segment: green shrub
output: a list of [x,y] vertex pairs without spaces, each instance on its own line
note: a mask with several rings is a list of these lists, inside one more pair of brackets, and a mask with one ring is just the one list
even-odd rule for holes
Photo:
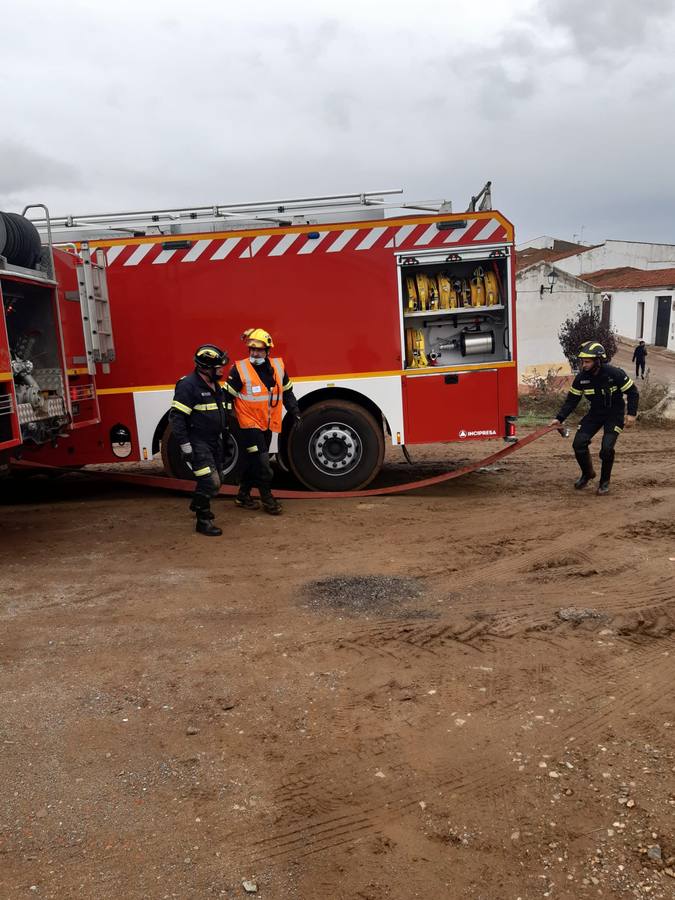
[[617,351],[617,336],[615,331],[608,326],[601,323],[600,312],[587,304],[579,307],[576,313],[566,319],[561,326],[558,333],[558,338],[564,353],[573,369],[577,368],[577,355],[580,345],[586,341],[596,341],[602,344],[606,352],[607,360],[610,361]]

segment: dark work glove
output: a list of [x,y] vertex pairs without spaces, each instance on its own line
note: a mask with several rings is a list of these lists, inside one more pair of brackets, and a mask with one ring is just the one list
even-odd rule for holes
[[186,464],[192,471],[193,467],[193,458],[192,447],[190,443],[185,443],[187,444],[180,445],[181,454],[183,460]]
[[302,427],[303,421],[301,413],[298,411],[293,414],[293,423],[295,428],[299,429]]

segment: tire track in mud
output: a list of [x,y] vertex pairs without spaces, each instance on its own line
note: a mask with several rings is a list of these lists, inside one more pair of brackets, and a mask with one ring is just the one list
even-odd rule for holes
[[[580,665],[588,677],[588,688],[581,693],[577,674],[563,666],[556,668],[555,679],[549,679],[550,666],[540,659],[534,665],[538,693],[546,695],[553,689],[574,699],[574,712],[560,712],[561,727],[549,736],[548,751],[559,752],[574,738],[576,748],[602,738],[614,721],[646,719],[664,701],[673,679],[662,657],[673,649],[673,633],[668,631],[669,622],[675,625],[675,600],[674,579],[645,586],[638,572],[620,584],[623,599],[613,597],[608,619],[586,629],[587,636],[619,619],[619,629],[633,626],[621,620],[636,614],[644,624],[662,620],[666,627],[658,638],[633,631],[612,634],[610,643],[621,647],[621,656],[612,653],[599,660],[587,658]],[[439,790],[489,805],[494,797],[501,796],[515,777],[510,764],[495,765],[492,759],[488,770],[483,772],[480,757],[458,770],[444,764],[422,778],[419,790],[411,782],[393,790],[369,783],[353,784],[353,799],[328,792],[322,785],[322,768],[330,756],[313,741],[315,752],[302,761],[303,778],[284,784],[275,801],[294,820],[251,843],[242,835],[230,835],[252,861],[278,862],[333,850],[357,842],[366,835],[386,832],[388,821],[414,812],[422,797]],[[331,643],[365,657],[374,655],[399,662],[410,659],[411,649],[424,659],[431,653],[444,662],[439,651],[448,645],[493,652],[491,669],[506,667],[512,652],[509,639],[526,635],[531,643],[542,641],[544,654],[552,646],[564,649],[567,641],[580,633],[565,623],[552,621],[553,608],[542,610],[540,597],[518,603],[507,610],[458,623],[455,614],[476,609],[476,598],[462,598],[453,606],[454,622],[449,615],[430,622],[396,617],[360,625],[338,637],[319,634],[305,646]],[[573,563],[594,566],[594,550],[603,538],[613,540],[622,522],[634,528],[637,522],[632,508],[613,521],[611,529],[595,534],[591,548],[580,534],[565,534],[525,553],[496,560],[463,576],[453,573],[453,591],[499,582],[540,567],[548,568],[566,554],[574,553]],[[520,727],[517,717],[523,717],[523,697],[504,704],[494,677],[485,681],[493,686],[478,714],[484,713],[491,722],[513,722],[514,731]],[[349,731],[348,709],[336,712],[341,734]],[[653,509],[640,518],[654,527]],[[308,805],[315,813],[310,821],[301,821]],[[429,576],[446,574],[441,568]]]
[[[635,656],[630,657],[630,665],[625,665],[617,680],[611,682],[585,700],[585,705],[589,706],[595,701],[606,701],[600,709],[589,709],[577,718],[571,728],[575,737],[589,738],[601,733],[612,718],[626,718],[634,713],[640,718],[647,717],[672,691],[673,667],[663,666],[663,657],[673,652],[675,641],[672,634],[657,643],[643,648],[637,666]],[[600,677],[607,682],[611,673],[607,662]],[[620,659],[621,664],[629,661]]]
[[[433,652],[439,665],[436,675],[441,678],[457,665],[456,655],[439,652],[447,645],[461,646],[462,638],[472,640],[479,634],[486,654],[483,658],[495,675],[484,680],[486,704],[483,708],[493,723],[506,722],[522,710],[522,698],[508,699],[508,688],[499,687],[499,670],[522,669],[522,644],[498,639],[503,636],[509,638],[522,634],[536,654],[548,658],[553,651],[560,662],[569,654],[579,650],[579,635],[587,641],[588,654],[596,652],[597,632],[607,628],[610,632],[601,643],[608,645],[601,655],[582,659],[581,667],[592,682],[624,677],[623,670],[641,671],[654,658],[665,652],[668,642],[661,643],[675,631],[675,601],[669,588],[656,588],[649,599],[668,598],[668,602],[640,612],[642,622],[662,615],[670,625],[656,639],[652,636],[616,634],[615,622],[605,621],[585,623],[582,630],[565,622],[552,620],[552,611],[542,614],[539,623],[531,616],[514,620],[512,615],[504,614],[496,621],[471,624],[463,631],[456,633],[453,626],[437,622],[422,625],[418,622],[401,623],[395,620],[385,623],[386,629],[371,627],[365,639],[362,635],[342,645],[362,654],[364,658],[372,657],[373,640],[387,641],[395,649],[388,651],[399,662],[411,663],[411,651],[420,643],[429,652]],[[535,677],[541,694],[556,693],[556,707],[561,695],[575,697],[578,693],[578,665],[574,669],[558,664],[554,680],[545,676],[550,667],[541,658],[535,661]],[[667,682],[660,682],[651,702],[640,698],[640,685],[635,696],[641,716],[659,703],[659,694],[667,688]],[[585,698],[582,703],[592,705],[595,714],[598,704],[619,690],[611,682],[608,687]],[[630,696],[619,691],[615,702],[604,711],[609,716],[623,704],[629,707],[626,715],[633,711],[635,704],[629,703]],[[349,716],[349,710],[343,710],[339,717],[343,721]],[[401,628],[405,631],[405,641],[399,640]],[[426,658],[416,654],[418,662],[423,663]],[[625,606],[632,608],[633,600],[629,599]],[[622,650],[618,656],[612,645]],[[429,644],[435,644],[437,649],[430,649]],[[604,718],[597,727],[604,727]]]
[[[516,555],[511,554],[494,562],[478,567],[474,572],[464,575],[452,573],[453,590],[471,587],[477,587],[488,582],[509,584],[513,576],[554,567],[550,565],[565,554],[576,554],[570,563],[577,565],[580,561],[592,566],[597,562],[590,553],[598,547],[603,539],[615,542],[617,531],[622,524],[626,528],[639,528],[640,524],[647,523],[652,527],[655,523],[652,510],[648,510],[636,517],[633,509],[629,514],[622,516],[623,521],[612,520],[612,528],[595,533],[589,546],[588,536],[577,532],[564,534],[550,541],[544,546]],[[672,520],[664,516],[657,521],[667,527]],[[444,570],[438,570],[435,574],[444,574]],[[671,516],[675,519],[675,508]]]
[[[491,643],[503,639],[547,637],[554,641],[557,636],[567,634],[572,629],[579,633],[579,626],[557,619],[555,607],[542,608],[539,600],[525,602],[506,612],[487,613],[458,622],[456,617],[447,615],[430,623],[422,623],[418,620],[391,620],[357,628],[337,639],[330,637],[311,643],[334,643],[335,648],[351,650],[365,657],[372,655],[386,656],[400,662],[410,659],[410,651],[437,656],[449,645],[461,645],[479,652],[489,652]],[[639,585],[640,603],[636,604],[631,582],[625,585],[626,595],[624,601],[614,602],[606,612],[601,610],[597,619],[584,622],[584,633],[590,635],[601,629],[612,629],[615,639],[633,646],[638,640],[637,634],[658,638],[675,630],[675,577],[665,584],[654,584],[646,590],[643,583]],[[655,625],[650,635],[650,622]],[[633,588],[638,592],[637,580]]]
[[[443,616],[441,623],[425,624],[402,617],[359,625],[350,633],[342,633],[337,645],[353,648],[364,656],[367,646],[372,652],[399,659],[399,652],[388,646],[398,640],[404,646],[417,648],[420,652],[431,651],[445,642],[457,642],[480,649],[476,642],[480,639],[515,636],[526,631],[545,627],[551,620],[551,610],[542,610],[541,600],[539,596],[511,604],[508,611],[486,614],[484,622],[452,629],[450,614]],[[452,615],[455,622],[457,614],[476,614],[477,597],[461,597],[460,591],[488,584],[512,584],[515,576],[556,569],[558,561],[567,564],[566,555],[575,554],[568,562],[577,566],[582,563],[592,568],[596,563],[593,553],[603,538],[614,541],[622,521],[613,521],[612,529],[595,534],[590,548],[586,537],[577,533],[562,535],[525,553],[511,554],[486,564],[464,575],[452,572]],[[620,591],[626,595],[624,600],[612,599],[612,606],[606,613],[612,618],[619,611],[636,611],[669,602],[675,594],[675,578],[668,578],[668,585],[652,585],[646,592],[644,583],[636,573],[632,578],[622,579]],[[668,528],[671,521],[666,518],[655,520],[651,509],[636,518],[632,509],[623,515],[623,528],[636,529],[643,523],[652,528],[659,525]],[[318,635],[305,642],[306,646],[327,643],[335,639],[329,636],[322,637]],[[448,574],[446,569],[439,569],[434,572],[426,572],[426,577]],[[564,577],[576,577],[572,571]]]
[[[607,644],[621,645],[622,653],[619,657],[613,654],[600,661],[589,660],[581,666],[590,678],[608,680],[610,676],[623,677],[624,671],[633,673],[640,672],[654,660],[667,653],[675,633],[675,600],[672,600],[669,618],[669,632],[658,637],[640,638],[640,642],[633,638],[622,641],[619,635],[613,634],[608,637]],[[490,697],[494,705],[492,718],[497,721],[509,719],[514,711],[522,705],[522,698],[511,702],[502,702],[503,691],[496,691],[494,685],[496,676],[488,681],[493,684]],[[559,694],[561,690],[573,693],[578,692],[578,671],[558,665],[551,687]],[[501,660],[500,666],[507,670],[520,661],[520,650],[502,644],[496,652]],[[628,702],[630,696],[622,694],[621,690],[605,689],[584,699],[584,704],[607,698],[608,694],[615,696],[614,708]],[[545,645],[541,652],[548,654],[553,647],[562,652],[559,658],[564,660],[565,642],[552,640],[545,634],[527,636],[529,641],[539,640]],[[535,664],[535,679],[546,693],[545,673],[551,668],[539,659]],[[662,678],[660,669],[657,673],[656,687],[665,692],[673,677],[664,669]],[[658,693],[640,701],[640,713],[646,712],[659,702]],[[567,626],[561,622],[554,626],[553,637]],[[497,669],[496,658],[491,657],[492,669]],[[601,622],[596,628],[608,627],[609,622]],[[638,695],[644,686],[638,686],[635,691]],[[572,635],[564,635],[564,640],[572,639]]]
[[[299,825],[298,820],[254,842],[241,842],[241,851],[253,862],[295,859],[354,843],[368,833],[377,834],[386,832],[388,822],[393,818],[399,819],[416,810],[421,799],[439,791],[450,792],[452,801],[470,796],[473,803],[490,806],[495,798],[503,793],[516,776],[511,765],[495,763],[494,759],[481,763],[480,754],[475,754],[462,771],[443,764],[424,776],[419,789],[410,783],[393,790],[369,783],[354,784],[353,794],[360,799],[351,801],[336,794],[322,801],[335,808],[313,820]],[[665,644],[669,652],[675,645],[672,636],[641,652],[641,684],[636,684],[635,668],[623,666],[623,656],[612,661],[623,668],[614,674],[610,685],[600,687],[597,683],[576,699],[576,706],[590,707],[577,715],[565,716],[564,726],[552,734],[544,749],[554,754],[562,751],[574,738],[574,747],[581,747],[602,737],[612,720],[625,720],[635,710],[642,719],[664,700],[672,682],[672,675],[662,663]],[[321,765],[328,755],[320,753],[311,758],[316,772],[311,778],[304,777],[297,790],[278,799],[282,808],[299,796],[302,802],[321,800],[316,789],[322,778]],[[496,717],[498,721],[515,718],[508,706]],[[301,766],[306,773],[310,767],[305,759]],[[645,683],[648,679],[649,695],[645,696]],[[609,675],[610,660],[605,667]],[[237,834],[229,836],[236,842]]]
[[[300,825],[306,817],[306,811],[308,807],[313,809],[312,816],[329,816],[336,810],[342,810],[349,805],[347,797],[325,797],[320,795],[316,789],[317,779],[304,779],[302,785],[298,785],[298,790],[286,791],[279,796],[275,795],[275,802],[281,807],[288,810],[286,817],[291,823]],[[301,805],[305,810],[304,816],[299,810]]]

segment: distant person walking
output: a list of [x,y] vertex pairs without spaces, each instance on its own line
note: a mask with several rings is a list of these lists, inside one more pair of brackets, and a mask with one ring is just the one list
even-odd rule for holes
[[640,376],[644,381],[645,375],[645,370],[647,351],[647,347],[644,340],[640,340],[639,344],[635,347],[632,359],[635,363],[636,370],[635,375],[636,379]]

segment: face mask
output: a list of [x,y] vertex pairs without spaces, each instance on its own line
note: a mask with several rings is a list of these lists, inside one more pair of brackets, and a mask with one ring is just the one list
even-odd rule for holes
[[264,363],[265,362],[265,358],[263,357],[259,357],[249,356],[249,360],[253,365],[258,366]]

